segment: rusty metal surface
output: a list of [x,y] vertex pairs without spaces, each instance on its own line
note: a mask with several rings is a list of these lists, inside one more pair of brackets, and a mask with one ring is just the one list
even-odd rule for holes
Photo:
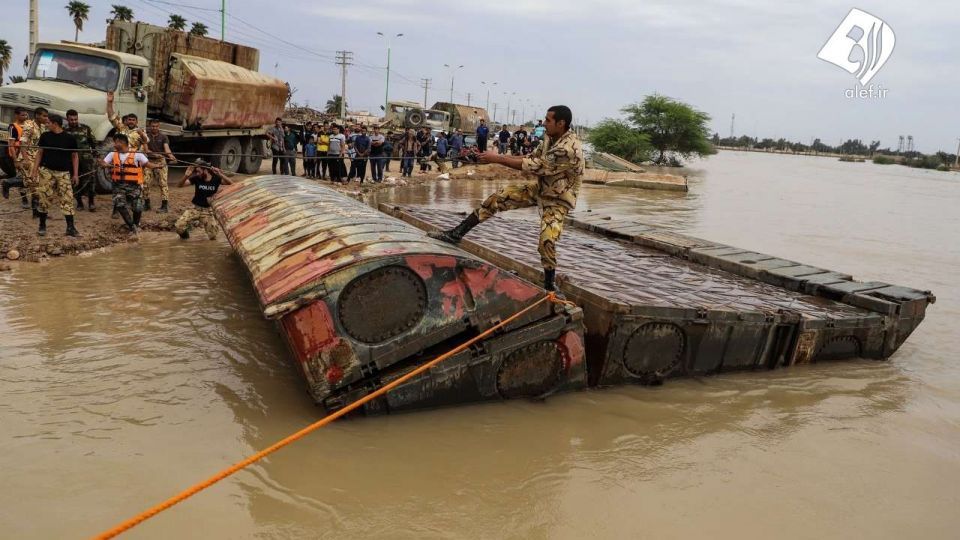
[[166,99],[164,103],[163,115],[188,129],[257,128],[270,124],[283,113],[287,92],[285,84],[280,80],[224,62],[176,53],[172,55]]
[[[584,309],[589,382],[592,386],[628,383],[657,384],[667,378],[748,369],[766,369],[803,363],[859,357],[885,358],[893,354],[923,318],[926,306],[936,300],[931,293],[880,283],[859,283],[846,275],[667,231],[650,225],[590,214],[571,217],[558,245],[558,280],[564,293]],[[468,251],[533,281],[542,277],[537,246],[539,228],[537,222],[498,216],[476,227],[460,245]],[[425,230],[452,227],[464,217],[458,213],[414,206],[398,208],[381,205],[381,209]]]
[[259,69],[259,53],[257,49],[237,44],[199,36],[141,22],[112,21],[107,27],[105,45],[107,49],[144,56],[149,62],[151,74],[155,82],[154,90],[149,93],[148,106],[154,110],[161,110],[169,96],[167,69],[172,54],[179,53],[229,63],[254,72]]
[[[333,410],[404,374],[409,369],[496,325],[545,294],[540,288],[450,245],[430,239],[421,230],[375,210],[343,194],[299,177],[263,176],[225,186],[213,201],[214,213],[251,276],[266,317],[276,319],[315,402]],[[387,397],[367,405],[366,412],[375,413],[578,389],[586,386],[582,313],[578,308],[555,308],[546,302],[498,332],[430,372],[409,381]],[[517,368],[517,349],[554,351],[526,369]]]

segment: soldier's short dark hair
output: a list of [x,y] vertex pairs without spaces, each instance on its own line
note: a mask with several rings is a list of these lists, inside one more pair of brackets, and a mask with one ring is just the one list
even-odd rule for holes
[[57,124],[62,126],[63,122],[63,117],[57,114],[51,114],[48,116],[48,120],[52,123]]
[[42,114],[48,114],[48,110],[43,107],[37,107],[34,111],[34,115],[36,116]]
[[120,133],[113,135],[113,140],[117,142],[122,142],[126,144],[129,144],[129,138],[124,134]]
[[554,121],[565,121],[565,130],[569,130],[572,122],[572,112],[569,107],[562,105],[557,105],[549,108],[547,112],[554,112]]
[[72,109],[66,111],[66,116],[78,116],[78,112],[76,110]]
[[148,124],[150,125],[159,124],[160,122],[160,120],[156,118],[153,118],[148,120]]
[[18,115],[24,112],[28,112],[26,108],[21,106],[17,106],[14,111],[16,115],[17,114]]
[[282,123],[282,118],[278,117],[276,119],[275,117],[275,122],[277,121],[281,121]]
[[136,119],[138,118],[136,114],[132,113],[130,113],[124,118],[131,118]]

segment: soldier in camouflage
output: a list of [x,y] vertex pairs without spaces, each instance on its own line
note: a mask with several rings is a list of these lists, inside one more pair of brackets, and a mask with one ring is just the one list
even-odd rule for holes
[[95,193],[96,179],[95,175],[97,158],[96,154],[97,142],[90,127],[79,122],[77,110],[67,110],[66,117],[68,126],[64,131],[76,138],[79,158],[79,173],[80,181],[74,189],[74,197],[76,201],[76,208],[80,210],[84,209],[83,200],[85,194],[88,200],[88,208],[90,212],[95,212]]
[[[138,119],[136,115],[132,113],[126,115],[121,118],[115,111],[114,106],[114,92],[107,92],[106,113],[109,120],[115,129],[115,133],[125,135],[128,141],[128,147],[131,152],[140,153],[144,153],[148,150],[146,146],[149,139],[143,129],[138,127]],[[119,216],[118,208],[115,203],[113,211],[113,216],[115,218]],[[116,204],[117,199],[113,198]]]
[[459,225],[450,230],[430,233],[431,237],[456,244],[476,225],[501,211],[527,207],[538,206],[540,211],[540,231],[538,248],[544,270],[544,288],[549,291],[556,292],[555,277],[557,264],[556,253],[556,244],[562,232],[565,216],[575,207],[585,165],[581,142],[575,133],[571,131],[572,113],[568,107],[560,105],[549,108],[544,123],[547,132],[542,142],[533,153],[527,156],[498,155],[493,149],[478,156],[481,163],[497,163],[537,177],[537,181],[506,187],[491,195]]
[[48,111],[42,107],[37,107],[34,112],[34,118],[23,123],[20,145],[19,157],[16,166],[23,181],[27,197],[29,198],[34,218],[39,218],[39,212],[38,208],[39,200],[38,188],[39,184],[39,177],[31,174],[38,152],[38,145],[41,134],[45,132],[48,119]]

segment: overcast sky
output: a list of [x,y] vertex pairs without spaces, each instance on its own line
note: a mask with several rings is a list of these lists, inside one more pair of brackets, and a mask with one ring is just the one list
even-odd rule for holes
[[[397,0],[266,2],[259,0],[228,0],[226,39],[261,49],[261,71],[289,81],[297,90],[294,101],[319,106],[340,90],[339,68],[333,60],[335,50],[353,51],[355,64],[347,73],[347,100],[351,109],[378,110],[384,99],[386,41],[375,33],[406,34],[393,40],[390,99],[424,100],[419,79],[432,78],[428,102],[450,99],[450,73],[442,64],[465,65],[455,76],[454,101],[486,105],[487,89],[480,81],[497,82],[490,94],[491,114],[495,104],[501,121],[509,99],[511,108],[530,117],[531,110],[562,103],[574,109],[575,122],[590,123],[619,115],[620,108],[655,91],[691,104],[712,116],[711,130],[727,136],[732,113],[736,114],[735,134],[809,141],[816,136],[833,145],[847,138],[876,139],[896,149],[898,135],[913,135],[918,149],[956,151],[960,128],[956,113],[960,81],[960,12],[955,1],[907,2],[866,1],[855,4],[817,0],[790,3],[752,0],[701,1],[645,0],[483,0],[474,3]],[[858,83],[853,75],[816,57],[819,50],[853,6],[882,18],[897,36],[892,56],[870,83],[889,90],[883,99],[849,99],[843,92]],[[163,25],[171,11],[207,23],[213,36],[219,36],[219,0],[129,0],[136,19]],[[0,36],[15,47],[11,74],[21,74],[28,41],[28,0],[2,0],[4,16],[0,20]],[[73,25],[64,7],[68,0],[41,0],[40,38],[47,41],[73,38]],[[110,2],[87,0],[93,9],[80,41],[102,41]]]

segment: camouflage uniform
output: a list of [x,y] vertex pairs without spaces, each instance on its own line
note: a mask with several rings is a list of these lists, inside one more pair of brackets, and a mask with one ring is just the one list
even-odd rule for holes
[[481,205],[477,212],[480,222],[490,218],[499,211],[535,206],[539,206],[541,218],[538,250],[544,270],[555,270],[557,265],[556,254],[556,243],[561,235],[566,214],[574,209],[580,187],[585,164],[580,140],[573,131],[568,131],[553,142],[546,136],[536,150],[522,161],[522,171],[537,176],[539,181],[505,187],[488,197]]
[[141,134],[140,128],[131,130],[122,122],[119,114],[115,114],[110,120],[117,133],[126,135],[129,142],[129,150],[134,152],[143,153],[147,153],[147,142],[149,142],[149,137],[145,134]]
[[67,127],[64,131],[74,137],[77,142],[79,161],[79,183],[74,188],[74,196],[79,202],[84,194],[92,201],[95,195],[96,173],[96,156],[94,151],[97,147],[97,142],[90,127],[85,124],[80,124],[76,127]]
[[39,204],[38,208],[41,213],[47,214],[52,200],[59,203],[61,211],[64,216],[74,216],[74,210],[72,189],[71,173],[66,171],[57,171],[49,169],[45,167],[40,167],[38,174],[39,183],[38,188]]
[[45,131],[44,127],[39,125],[33,119],[29,119],[22,124],[21,151],[16,166],[19,174],[23,180],[25,190],[28,197],[32,198],[38,195],[37,190],[39,181],[39,177],[30,178],[30,173],[35,163],[38,152],[37,146],[39,141],[40,135]]
[[113,182],[113,204],[115,209],[129,208],[134,212],[143,212],[142,185],[130,182]]
[[215,219],[211,208],[196,207],[185,210],[175,223],[176,232],[182,236],[184,233],[188,233],[193,226],[202,226],[207,234],[210,240],[216,240],[219,228]]
[[161,201],[168,201],[169,197],[168,174],[168,167],[164,150],[164,144],[168,144],[168,140],[162,135],[155,140],[148,141],[147,145],[148,151],[147,156],[151,162],[162,164],[162,167],[144,170],[144,181],[142,197],[149,200],[151,183],[155,182],[158,183],[161,191]]

